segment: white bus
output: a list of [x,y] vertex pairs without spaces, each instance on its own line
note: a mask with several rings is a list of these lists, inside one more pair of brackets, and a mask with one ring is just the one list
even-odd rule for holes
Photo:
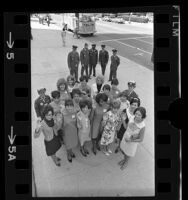
[[96,31],[95,21],[91,16],[84,14],[78,14],[80,15],[78,19],[75,15],[75,13],[66,13],[62,14],[62,22],[65,24],[67,24],[67,29],[73,31],[76,29],[78,30],[78,34],[87,34],[92,35],[97,32]]

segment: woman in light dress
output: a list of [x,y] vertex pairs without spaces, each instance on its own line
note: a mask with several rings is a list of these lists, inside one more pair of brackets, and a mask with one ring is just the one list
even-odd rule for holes
[[89,115],[89,110],[91,106],[89,100],[85,99],[79,102],[80,107],[80,111],[77,114],[77,119],[78,135],[80,143],[80,151],[82,155],[86,157],[89,152],[85,147],[85,142],[91,140],[91,135],[90,133],[91,129]]
[[123,170],[127,166],[129,158],[135,156],[138,144],[143,141],[144,137],[145,129],[145,124],[144,120],[146,117],[146,109],[143,107],[139,107],[135,109],[134,114],[134,118],[130,118],[127,127],[126,131],[123,137],[121,142],[120,147],[124,155],[124,159],[122,160],[118,163],[121,167],[119,168]]

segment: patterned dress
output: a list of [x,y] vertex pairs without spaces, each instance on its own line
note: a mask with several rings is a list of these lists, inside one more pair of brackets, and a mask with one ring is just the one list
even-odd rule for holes
[[113,142],[114,141],[114,137],[116,132],[116,129],[121,122],[121,119],[120,112],[115,113],[117,114],[112,113],[112,111],[108,111],[108,112],[104,114],[102,124],[103,122],[104,127],[101,139],[101,145],[107,145]]
[[83,146],[85,141],[89,141],[91,140],[90,136],[90,132],[91,128],[90,125],[90,121],[87,115],[86,115],[81,111],[77,113],[78,134],[79,139],[81,146]]
[[133,135],[137,136],[138,135],[139,135],[141,129],[145,127],[145,122],[143,121],[140,123],[136,123],[134,120],[134,118],[130,118],[129,121],[127,129],[124,135],[120,144],[120,147],[125,154],[131,157],[133,157],[135,155],[137,148],[139,142],[126,142],[125,140],[127,137],[127,139],[131,137]]

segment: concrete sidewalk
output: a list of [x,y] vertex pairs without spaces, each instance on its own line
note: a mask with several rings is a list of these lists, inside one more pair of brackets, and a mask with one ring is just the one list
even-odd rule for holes
[[[120,90],[127,89],[127,80],[135,80],[137,84],[136,91],[141,99],[141,105],[147,108],[146,131],[144,141],[138,147],[136,156],[130,160],[128,167],[122,172],[117,164],[123,157],[120,153],[106,157],[101,151],[95,156],[91,151],[91,142],[86,143],[91,154],[86,158],[80,154],[79,148],[74,149],[76,156],[72,163],[67,162],[66,153],[63,146],[56,154],[62,159],[61,167],[56,167],[49,156],[47,158],[42,134],[37,140],[32,137],[32,153],[37,197],[74,196],[154,196],[154,88],[153,71],[152,71],[125,58],[120,57],[121,63],[118,69],[118,77],[120,84],[119,86]],[[35,22],[31,22],[33,38],[31,41],[31,46],[32,102],[32,127],[34,131],[36,116],[34,110],[34,101],[37,97],[37,88],[46,87],[48,95],[52,90],[56,90],[56,83],[58,78],[67,77],[69,73],[67,62],[67,55],[72,49],[72,45],[78,45],[78,53],[83,48],[85,41],[83,38],[79,39],[74,39],[72,33],[67,34],[66,48],[62,46],[60,31],[56,25],[44,29],[46,25],[42,25]],[[104,81],[108,81],[110,63],[108,64]],[[98,64],[96,69],[98,75],[102,72]],[[111,48],[105,47],[109,52],[110,56],[112,55]],[[96,80],[92,79],[89,83],[90,85]],[[115,144],[113,144],[111,149],[115,150]],[[101,47],[97,45],[98,51]],[[80,65],[79,67],[79,76],[80,74]]]

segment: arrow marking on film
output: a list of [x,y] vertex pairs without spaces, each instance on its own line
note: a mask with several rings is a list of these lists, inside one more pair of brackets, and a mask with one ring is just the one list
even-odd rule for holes
[[11,135],[8,135],[8,137],[12,146],[12,143],[13,145],[16,135],[13,136],[13,126],[11,126]]
[[14,44],[14,40],[12,43],[11,40],[11,32],[9,32],[9,41],[7,41],[7,44],[9,48],[12,48]]

